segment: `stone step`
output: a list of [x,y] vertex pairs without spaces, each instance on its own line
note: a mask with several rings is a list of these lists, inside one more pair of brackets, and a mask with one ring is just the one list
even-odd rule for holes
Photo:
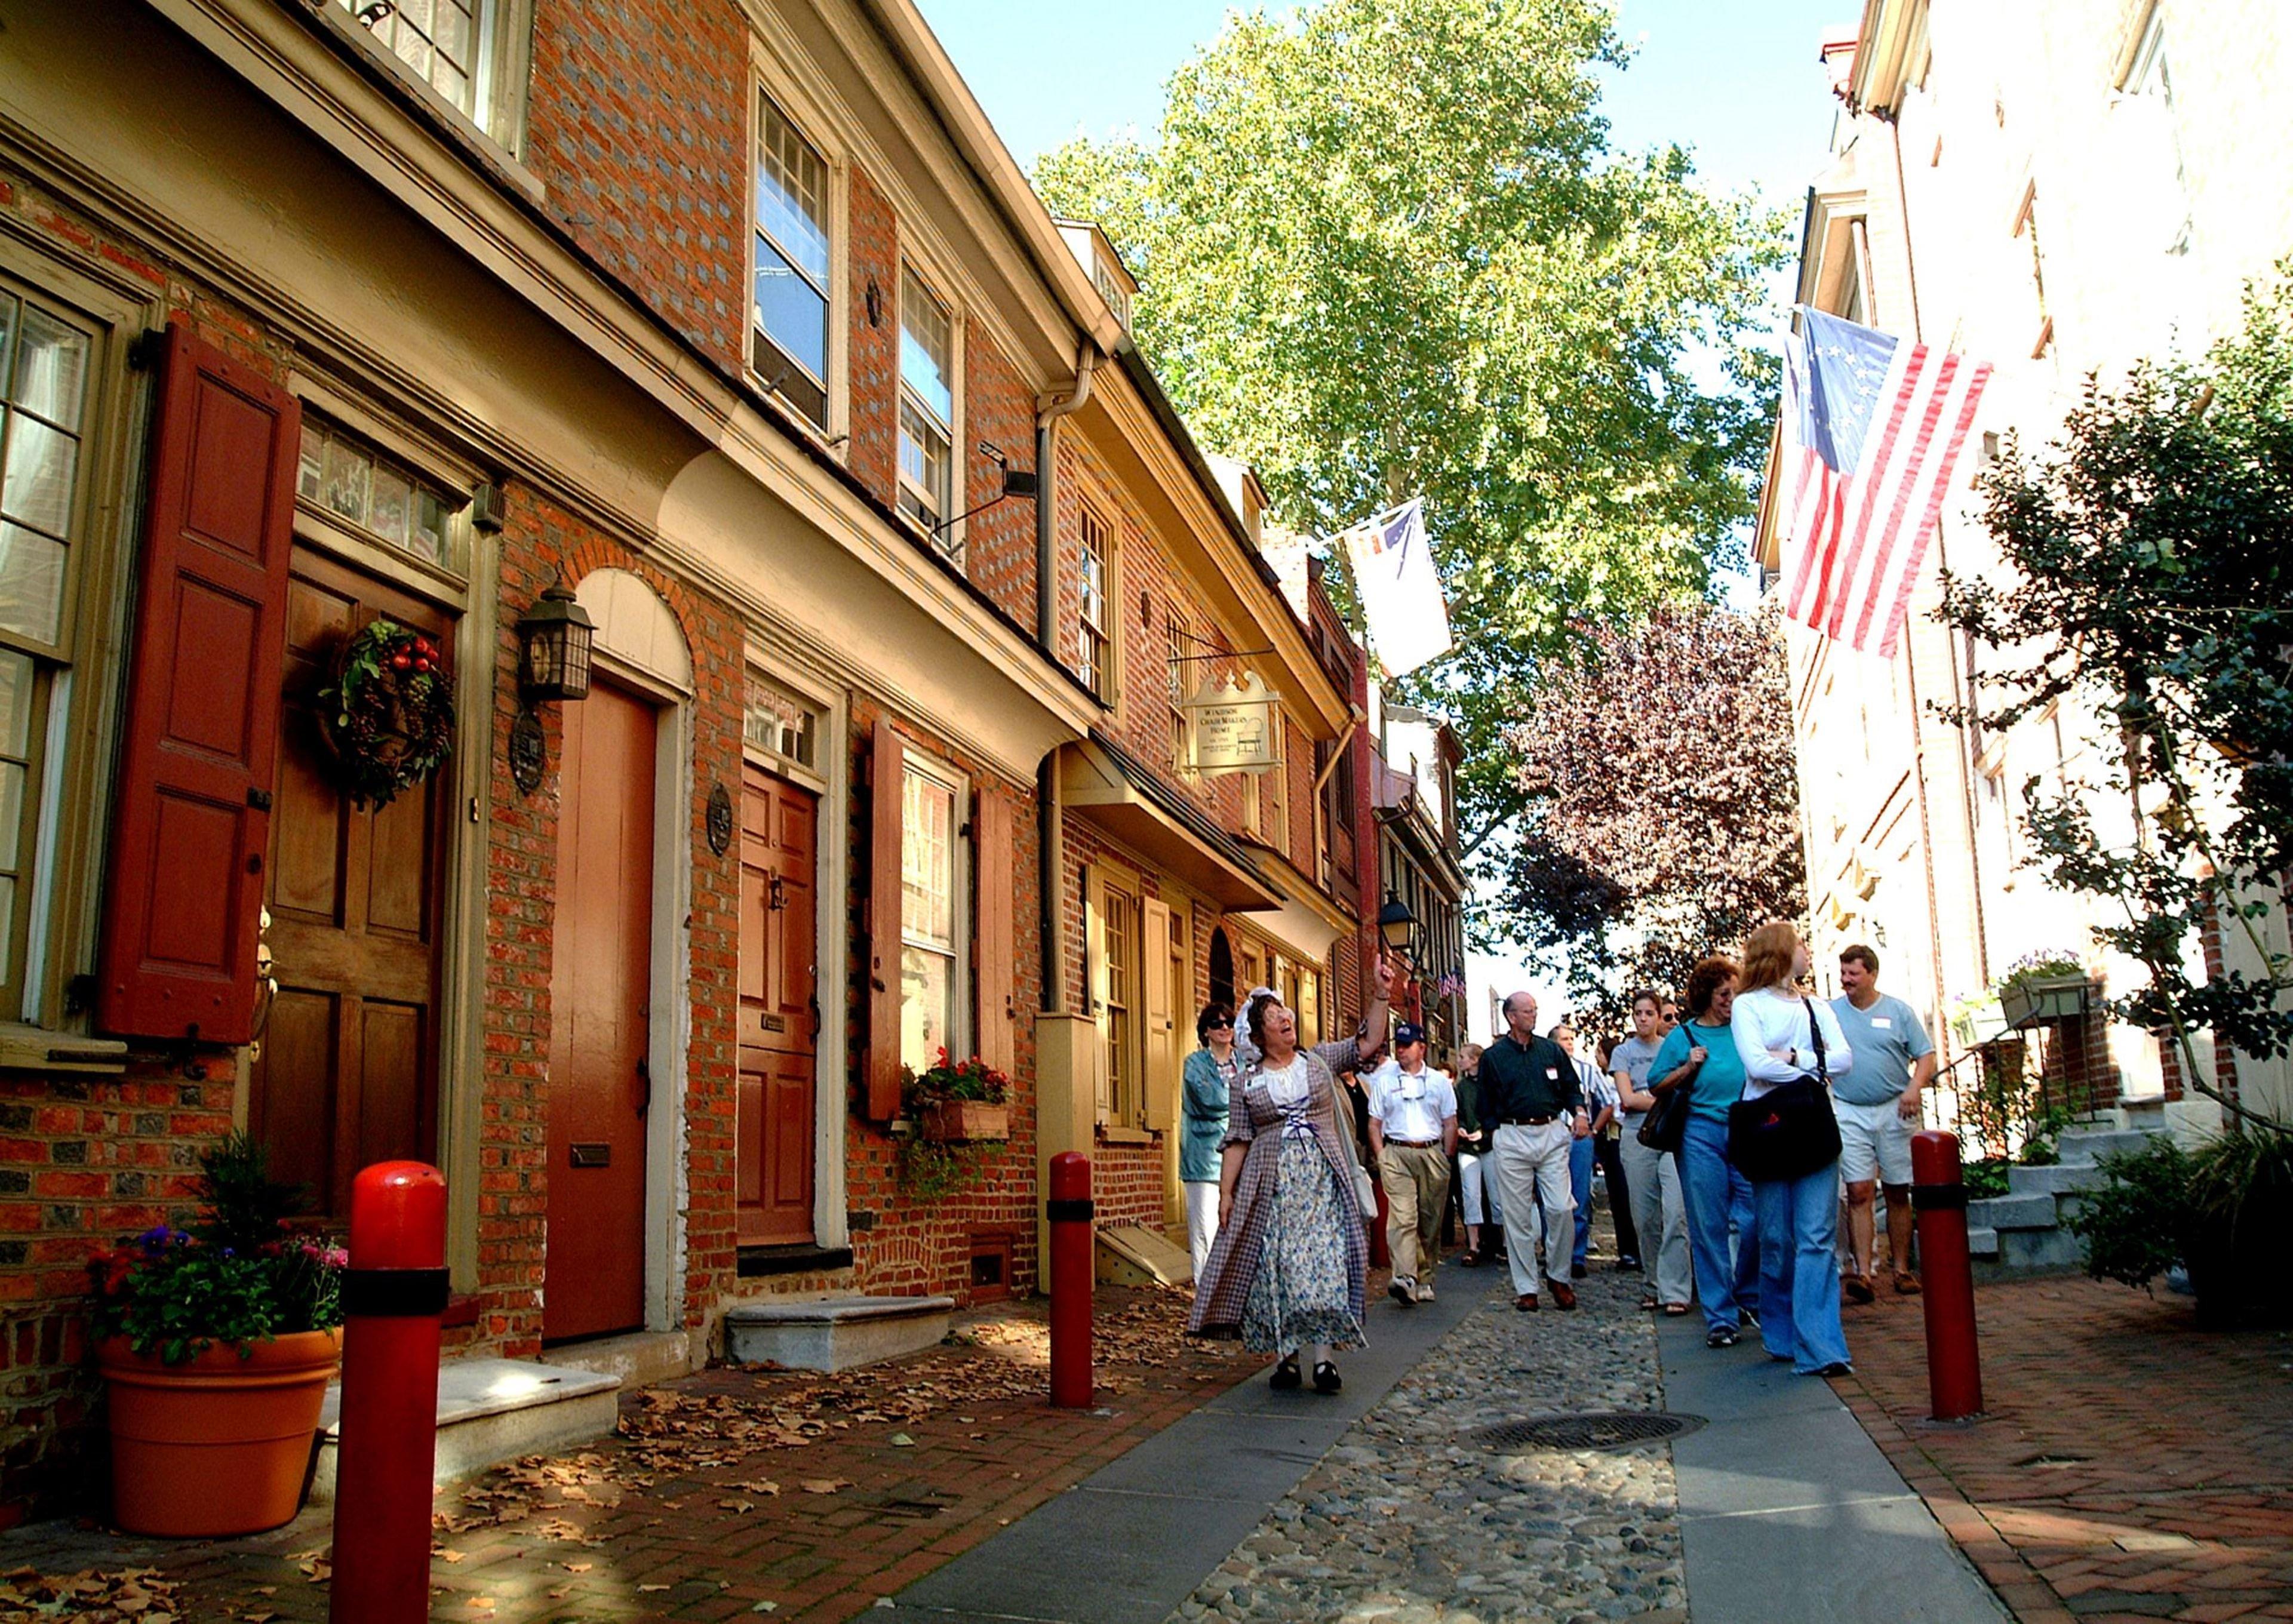
[[1968,1232],[1968,1244],[1971,1256],[1979,1259],[1997,1257],[1999,1248],[1998,1233],[1994,1228],[1971,1226]]
[[2038,1194],[2056,1195],[2098,1188],[2106,1181],[2106,1175],[2093,1161],[2069,1161],[2049,1166],[2013,1166],[2009,1168],[2010,1194],[2016,1197]]
[[[448,1361],[440,1367],[434,1482],[442,1484],[477,1474],[505,1460],[582,1445],[611,1434],[617,1421],[619,1380],[609,1375],[503,1358]],[[339,1430],[340,1383],[330,1383],[322,1408],[315,1469],[308,1498],[311,1504],[331,1504],[335,1499]]]
[[947,1296],[921,1297],[852,1297],[775,1299],[742,1304],[729,1310],[725,1317],[726,1350],[731,1360],[745,1363],[772,1363],[784,1368],[834,1372],[919,1351],[944,1340],[951,1328],[955,1299]]
[[2066,1130],[2057,1140],[2057,1148],[2063,1164],[2096,1161],[2106,1155],[2140,1151],[2155,1134],[2149,1128],[2109,1129],[2099,1128]]
[[1997,1250],[1990,1255],[1973,1257],[1975,1279],[1980,1282],[2033,1275],[2075,1272],[2083,1266],[2083,1253],[2078,1240],[2064,1228],[2001,1231],[1997,1234]]
[[2050,1194],[2017,1194],[1970,1200],[1968,1207],[1970,1226],[1986,1226],[2001,1231],[2051,1228],[2057,1223],[2056,1200]]

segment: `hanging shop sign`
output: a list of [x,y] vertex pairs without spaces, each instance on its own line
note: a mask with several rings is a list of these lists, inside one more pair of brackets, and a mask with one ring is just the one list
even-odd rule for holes
[[1205,774],[1266,769],[1279,764],[1277,741],[1278,695],[1267,689],[1256,673],[1248,673],[1239,683],[1208,681],[1180,705],[1188,723],[1188,766],[1194,772]]

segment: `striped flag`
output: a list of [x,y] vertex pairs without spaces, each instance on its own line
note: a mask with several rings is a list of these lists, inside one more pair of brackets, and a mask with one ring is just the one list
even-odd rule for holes
[[1992,368],[1800,305],[1801,328],[1787,336],[1779,513],[1784,612],[1835,641],[1889,658],[1895,652],[1914,582]]

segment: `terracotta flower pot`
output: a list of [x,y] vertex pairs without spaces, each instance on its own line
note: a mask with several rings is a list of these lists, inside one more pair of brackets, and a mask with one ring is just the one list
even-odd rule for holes
[[341,1331],[337,1329],[284,1335],[270,1342],[251,1343],[244,1359],[236,1346],[218,1345],[184,1364],[171,1367],[131,1350],[124,1337],[106,1338],[96,1350],[109,1394],[115,1522],[126,1531],[174,1537],[239,1535],[277,1527],[293,1519],[299,1508],[325,1390],[340,1361]]
[[976,1101],[945,1101],[926,1106],[921,1114],[921,1135],[929,1142],[989,1141],[1009,1140],[1009,1105]]

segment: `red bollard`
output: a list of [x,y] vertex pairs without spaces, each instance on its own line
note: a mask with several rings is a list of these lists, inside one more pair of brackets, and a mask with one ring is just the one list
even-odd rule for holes
[[1933,1420],[1956,1420],[1979,1414],[1983,1409],[1968,1236],[1967,1200],[1957,1135],[1930,1129],[1911,1137],[1914,1183],[1911,1192],[1924,1285],[1923,1304]]
[[332,1624],[411,1624],[428,1618],[433,1493],[441,1323],[447,1299],[445,1180],[437,1168],[410,1160],[366,1167],[354,1178],[344,1298],[345,1328],[329,1619]]
[[1056,1154],[1050,1161],[1047,1216],[1049,1221],[1050,1360],[1050,1402],[1053,1407],[1087,1409],[1092,1404],[1093,1210],[1090,1161],[1080,1153],[1071,1151]]

